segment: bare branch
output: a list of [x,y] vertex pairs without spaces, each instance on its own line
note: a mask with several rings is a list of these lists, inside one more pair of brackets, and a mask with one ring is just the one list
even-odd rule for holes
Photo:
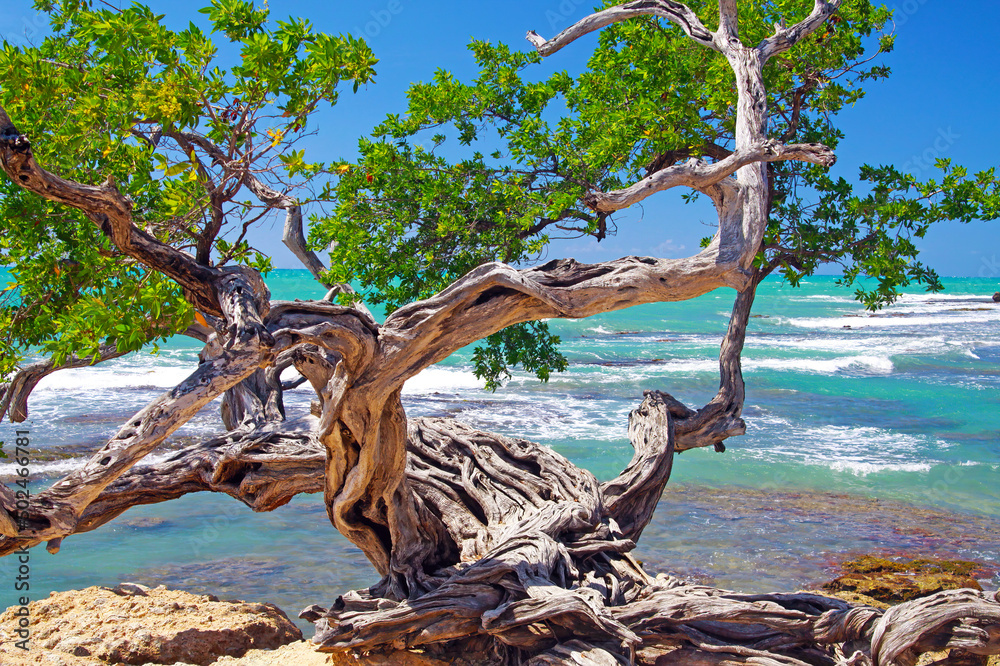
[[611,24],[640,16],[654,16],[672,21],[681,27],[688,36],[699,44],[720,51],[714,40],[714,36],[702,23],[692,10],[682,3],[666,0],[636,0],[624,4],[606,9],[587,16],[560,33],[550,40],[546,40],[533,31],[529,31],[526,36],[542,56],[549,56],[581,37]]
[[730,44],[735,44],[739,42],[738,16],[737,0],[719,0],[720,25],[716,35],[717,40],[724,40],[728,46]]
[[329,289],[333,287],[332,283],[322,277],[322,273],[326,268],[315,252],[308,249],[306,245],[303,230],[303,223],[301,207],[296,204],[287,208],[287,213],[283,233],[282,241],[293,253],[319,282]]
[[61,369],[86,367],[121,356],[128,352],[118,352],[116,345],[102,345],[96,355],[81,357],[74,354],[61,364],[57,365],[49,359],[30,364],[22,369],[7,383],[0,385],[0,419],[7,414],[12,422],[23,422],[28,416],[27,400],[32,391],[43,378]]
[[842,0],[815,0],[814,8],[808,17],[790,28],[777,24],[774,35],[762,41],[757,48],[761,54],[761,60],[764,64],[773,56],[788,50],[819,27],[840,7]]
[[267,314],[267,291],[258,275],[232,271],[225,274],[219,284],[218,308],[225,314],[228,333],[225,346],[217,348],[215,357],[204,359],[195,372],[175,388],[159,397],[134,416],[84,465],[34,497],[28,524],[17,533],[20,538],[34,541],[59,539],[73,532],[82,513],[106,487],[135,465],[214,398],[252,374],[271,359],[274,340],[264,326],[259,313]]
[[702,190],[718,183],[744,166],[759,162],[798,160],[831,167],[837,159],[829,148],[820,144],[800,144],[786,145],[769,139],[748,149],[739,149],[725,158],[713,163],[694,158],[682,165],[676,165],[658,171],[629,187],[608,193],[596,192],[587,195],[584,202],[593,210],[606,213],[624,209],[645,199],[655,193],[679,186]]

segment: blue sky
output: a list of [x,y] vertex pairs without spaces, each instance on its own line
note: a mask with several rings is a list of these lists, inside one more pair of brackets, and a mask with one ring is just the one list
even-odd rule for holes
[[[933,177],[932,159],[943,156],[977,171],[1000,163],[1000,58],[991,39],[976,39],[976,26],[1000,26],[1000,4],[993,0],[971,0],[959,3],[924,0],[892,0],[897,19],[897,49],[884,60],[894,70],[891,79],[872,85],[866,98],[839,116],[847,137],[838,150],[836,173],[854,181],[858,165],[891,163],[926,178]],[[405,109],[405,91],[410,82],[429,79],[437,68],[447,68],[466,81],[476,74],[466,45],[472,37],[530,48],[523,36],[529,28],[549,37],[590,11],[590,0],[510,0],[503,2],[425,0],[311,1],[271,3],[272,15],[279,18],[292,14],[310,18],[319,30],[333,33],[348,32],[364,37],[380,59],[376,82],[354,95],[346,90],[336,108],[324,113],[308,153],[312,159],[329,160],[354,156],[358,137],[367,133],[385,114]],[[618,235],[599,244],[589,239],[551,246],[548,257],[573,256],[582,261],[596,261],[631,254],[683,256],[696,252],[699,239],[710,234],[715,222],[711,207],[682,205],[677,191],[620,220]],[[995,277],[1000,285],[1000,223],[941,224],[921,242],[922,258],[942,275]],[[0,33],[13,42],[44,29],[44,19],[34,12],[29,0],[8,0],[0,19]],[[177,28],[202,18],[195,10],[206,3],[189,0],[150,0],[149,4]],[[538,69],[539,78],[558,68],[579,71],[594,44],[592,37],[559,52]],[[273,250],[278,267],[300,267],[276,240],[281,234],[277,224],[256,237],[257,245]]]

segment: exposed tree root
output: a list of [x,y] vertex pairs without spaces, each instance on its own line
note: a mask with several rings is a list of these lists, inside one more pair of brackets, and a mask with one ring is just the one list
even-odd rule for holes
[[[454,564],[424,573],[421,580],[428,591],[401,601],[384,598],[385,587],[345,594],[329,609],[312,606],[301,615],[317,624],[315,640],[324,651],[378,652],[418,648],[428,655],[477,654],[472,662],[506,664],[629,664],[642,649],[657,648],[656,664],[712,664],[913,666],[920,653],[947,648],[974,654],[1000,654],[1000,605],[993,594],[966,590],[945,592],[883,611],[813,594],[744,595],[686,583],[668,576],[651,577],[628,555],[651,512],[629,504],[619,488],[658,487],[650,496],[658,498],[672,459],[671,402],[655,392],[631,415],[630,430],[638,454],[619,479],[603,484],[545,447],[484,433],[444,419],[418,419],[410,425],[408,482],[432,520],[424,528],[448,533],[459,559]],[[469,636],[491,639],[470,645]]]
[[[317,624],[315,640],[323,651],[384,654],[387,660],[393,651],[419,649],[412,658],[447,660],[460,653],[469,663],[524,664],[709,664],[913,666],[921,652],[954,649],[955,663],[975,663],[980,655],[1000,653],[1000,606],[994,594],[965,590],[945,592],[883,611],[809,593],[749,595],[692,585],[666,575],[649,576],[630,555],[669,476],[678,403],[664,394],[652,392],[631,416],[629,432],[637,454],[619,477],[603,484],[545,446],[475,430],[449,419],[414,419],[409,424],[406,484],[417,500],[422,542],[446,546],[433,560],[443,565],[413,573],[423,589],[404,600],[393,598],[388,583],[343,595],[329,609],[312,606],[301,615]],[[281,432],[274,426],[252,432],[240,431],[185,449],[157,467],[136,467],[109,486],[84,514],[76,531],[95,529],[133,505],[165,501],[190,492],[208,490],[230,494],[257,510],[273,510],[301,492],[322,491],[325,453],[309,429],[291,433],[287,423]]]

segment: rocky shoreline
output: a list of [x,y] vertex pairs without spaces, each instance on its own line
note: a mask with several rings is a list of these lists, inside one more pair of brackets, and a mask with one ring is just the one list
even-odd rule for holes
[[[13,606],[0,615],[0,663],[7,665],[98,666],[109,664],[166,664],[174,666],[347,666],[351,664],[417,666],[444,666],[444,662],[426,657],[416,651],[364,656],[319,654],[280,608],[272,604],[221,600],[211,595],[197,595],[160,586],[152,589],[139,584],[124,583],[113,588],[93,587],[78,591],[58,592],[29,604],[30,638],[28,651],[17,646],[17,630],[24,610]],[[841,575],[823,586],[822,594],[880,608],[945,590],[963,588],[982,589],[976,578],[983,575],[982,565],[976,562],[864,556],[841,564]],[[1000,659],[994,657],[987,663],[1000,666]],[[460,657],[450,663],[465,664]],[[927,654],[921,663],[932,662]]]

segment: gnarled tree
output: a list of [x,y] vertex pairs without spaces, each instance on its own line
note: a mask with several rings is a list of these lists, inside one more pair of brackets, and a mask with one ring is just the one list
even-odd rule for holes
[[[755,288],[775,268],[793,277],[822,260],[850,255],[861,271],[873,257],[903,269],[886,283],[883,299],[909,278],[933,282],[933,274],[908,262],[910,247],[885,245],[900,227],[911,233],[961,206],[968,217],[992,215],[993,197],[969,198],[963,172],[933,200],[891,215],[914,181],[902,176],[862,200],[822,180],[835,154],[817,139],[833,132],[824,119],[857,92],[829,85],[831,71],[859,74],[860,38],[888,17],[862,2],[697,3],[639,0],[597,11],[550,40],[528,33],[540,57],[476,45],[485,73],[475,86],[462,86],[444,75],[412,99],[437,106],[390,119],[364,147],[359,167],[311,165],[287,144],[341,80],[367,81],[375,60],[362,42],[313,34],[305,21],[268,28],[266,13],[244,3],[216,2],[208,12],[214,27],[242,46],[243,64],[226,72],[209,68],[215,49],[196,28],[172,34],[146,9],[95,12],[64,2],[53,11],[55,34],[37,50],[4,49],[0,142],[6,224],[29,239],[6,241],[21,287],[4,314],[17,329],[6,338],[4,410],[14,421],[25,418],[30,391],[47,372],[127,353],[158,337],[184,331],[206,342],[192,376],[135,415],[81,468],[34,497],[28,515],[18,515],[10,488],[0,492],[0,553],[47,542],[53,552],[68,535],[96,528],[133,506],[204,490],[228,493],[260,511],[275,509],[300,492],[323,492],[331,523],[362,550],[383,577],[380,584],[302,613],[316,624],[320,649],[358,652],[406,650],[478,663],[626,663],[666,656],[658,663],[913,664],[920,651],[948,646],[967,655],[997,653],[1000,604],[983,594],[959,591],[882,612],[810,594],[740,595],[651,576],[629,555],[658,502],[676,452],[714,445],[743,432],[740,356]],[[603,483],[543,446],[475,430],[448,419],[407,419],[400,398],[403,382],[462,347],[487,337],[480,368],[496,382],[506,360],[544,371],[559,360],[544,328],[521,326],[548,318],[588,316],[643,303],[686,300],[721,287],[738,294],[720,355],[720,391],[698,411],[653,390],[629,418],[635,457],[619,477]],[[680,185],[712,199],[719,229],[698,255],[682,259],[631,257],[590,265],[562,259],[519,270],[510,266],[544,247],[547,227],[603,236],[614,212]],[[636,51],[632,67],[648,67],[674,53],[706,75],[676,106],[663,91],[636,89],[625,74],[606,93],[614,128],[585,76],[575,83],[564,75],[534,89],[519,82],[516,71],[603,27],[610,33],[590,67],[597,83],[639,43],[662,51]],[[260,274],[268,261],[242,240],[256,216],[276,209],[287,214],[285,239],[330,292],[324,301],[272,302]],[[469,144],[486,125],[497,129],[510,150],[493,169],[480,154],[452,166],[406,140],[449,121]],[[207,403],[222,394],[226,433],[150,466],[136,465]],[[343,176],[337,192],[326,186],[314,197],[334,201],[335,212],[312,231],[318,246],[337,240],[329,272],[302,241],[302,204],[292,180],[311,182],[327,171]],[[316,393],[319,418],[305,431],[284,421],[281,372],[293,366]],[[131,325],[121,328],[96,307],[110,290],[133,297]],[[394,310],[378,323],[343,282],[357,277]],[[579,119],[549,131],[542,117],[547,103],[561,94]],[[804,182],[828,196],[810,215],[795,209],[793,183]],[[27,346],[45,340],[53,358],[19,368]],[[403,253],[417,261],[374,264],[364,248]],[[666,103],[654,128],[647,113],[649,94]],[[800,233],[821,218],[841,234]],[[29,334],[24,322],[38,316],[48,327]],[[31,277],[51,273],[61,282],[35,285]],[[38,105],[67,98],[58,115]]]

